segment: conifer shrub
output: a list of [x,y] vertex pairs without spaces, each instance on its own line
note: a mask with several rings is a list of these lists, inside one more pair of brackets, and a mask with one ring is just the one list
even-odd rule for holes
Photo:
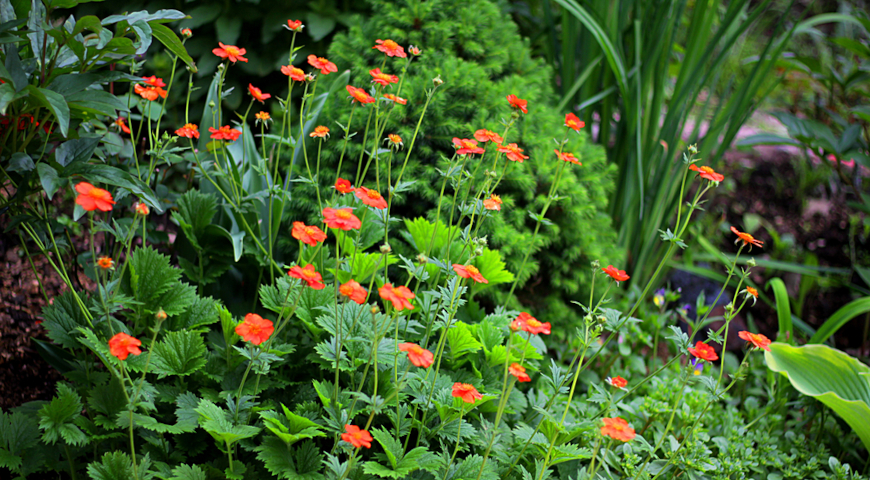
[[[452,0],[390,2],[371,0],[375,15],[358,21],[348,32],[336,36],[326,57],[350,71],[350,84],[368,90],[371,80],[370,69],[381,62],[384,55],[371,48],[372,37],[399,39],[403,44],[421,47],[423,54],[410,65],[399,91],[394,87],[390,92],[408,100],[407,105],[395,105],[383,134],[399,133],[408,148],[423,109],[431,78],[439,77],[444,83],[428,108],[415,142],[413,154],[401,179],[417,181],[396,200],[395,215],[410,218],[422,215],[433,221],[442,180],[438,169],[444,170],[454,151],[452,137],[471,138],[476,130],[485,128],[502,135],[510,114],[504,95],[506,91],[527,100],[535,121],[517,120],[504,141],[518,144],[530,158],[521,164],[513,162],[496,192],[504,202],[502,213],[484,224],[482,234],[487,235],[490,247],[499,249],[510,272],[523,271],[518,292],[521,303],[556,321],[568,315],[567,302],[588,291],[591,260],[622,265],[625,254],[615,246],[616,235],[605,209],[614,185],[615,167],[607,164],[604,150],[591,142],[585,132],[572,150],[584,166],[565,170],[559,191],[564,197],[545,216],[551,224],[542,226],[533,246],[534,216],[541,211],[559,163],[553,151],[564,132],[564,113],[555,109],[557,98],[551,87],[551,70],[543,61],[531,58],[528,41],[521,38],[511,18],[490,1],[468,2]],[[336,135],[323,146],[320,184],[326,188],[334,183],[334,172],[343,147],[342,126],[348,122],[348,100],[343,92],[329,97],[316,123],[328,126]],[[356,134],[347,145],[341,176],[354,182],[360,158],[365,164],[369,156],[360,154],[369,111],[357,108],[349,129]],[[313,219],[318,214],[314,195],[294,194],[296,206],[310,211]],[[381,69],[387,73],[398,74],[404,60],[390,58]],[[405,154],[394,156],[391,183],[395,185]],[[384,148],[383,139],[368,138],[364,149]],[[418,253],[394,243],[392,247],[412,258]],[[536,249],[524,269],[519,269],[528,248]],[[365,184],[377,181],[373,161]],[[487,164],[477,168],[476,182],[483,181]],[[498,304],[504,294],[491,288],[487,291]],[[442,207],[441,220],[448,223],[451,212]],[[385,154],[380,156],[380,174],[383,183]],[[303,173],[305,167],[297,155],[296,170]],[[296,187],[300,190],[313,189],[309,186]]]

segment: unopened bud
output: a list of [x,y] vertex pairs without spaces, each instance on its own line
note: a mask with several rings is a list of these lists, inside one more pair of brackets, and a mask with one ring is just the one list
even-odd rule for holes
[[598,316],[597,319],[598,323],[603,324],[606,322],[606,317],[604,316]]
[[190,65],[186,67],[189,72],[194,74],[198,72],[198,70],[196,66],[194,65]]
[[214,101],[210,101],[208,104],[209,107],[211,108],[215,108],[215,106],[216,106]]
[[427,256],[421,253],[417,255],[416,259],[418,263],[423,264],[427,264],[428,262],[429,261]]
[[481,247],[477,247],[474,251],[474,255],[476,256],[480,256],[483,255],[484,251],[485,250]]
[[734,311],[734,307],[733,303],[729,302],[725,307],[725,310],[729,312],[733,312]]
[[392,250],[389,244],[384,244],[380,246],[380,252],[384,254],[390,253],[393,251]]
[[155,319],[159,322],[164,322],[167,318],[167,314],[161,307],[155,315]]
[[688,146],[688,150],[690,154],[695,155],[698,153],[698,150],[695,144]]
[[439,87],[440,86],[444,83],[443,81],[440,77],[440,75],[438,76],[436,76],[432,81],[435,87]]
[[511,118],[514,120],[518,119],[520,116],[520,111],[515,109],[516,110],[513,110],[511,114]]
[[595,259],[597,260],[593,260],[591,263],[592,268],[598,270],[596,269],[600,268],[600,264],[599,260]]
[[751,268],[756,266],[756,262],[754,258],[754,256],[747,261],[747,266]]
[[316,75],[312,74],[314,73],[309,73],[307,74],[306,74],[305,78],[307,82],[312,82],[316,79]]
[[380,311],[379,307],[376,305],[375,305],[371,307],[370,311],[372,315],[378,314]]

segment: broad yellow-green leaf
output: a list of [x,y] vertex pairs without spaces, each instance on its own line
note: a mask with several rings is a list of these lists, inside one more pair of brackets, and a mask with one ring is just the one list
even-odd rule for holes
[[832,409],[850,425],[868,449],[870,449],[870,385],[870,367],[841,351],[822,345],[808,345],[796,347],[777,342],[770,345],[771,352],[765,352],[765,359],[769,368],[774,371],[786,375],[793,386],[803,394],[814,397]]

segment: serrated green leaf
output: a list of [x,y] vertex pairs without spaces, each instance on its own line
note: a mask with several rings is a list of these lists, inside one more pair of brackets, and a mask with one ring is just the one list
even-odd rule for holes
[[198,240],[198,236],[202,236],[205,232],[206,228],[210,225],[214,216],[217,212],[217,198],[212,195],[201,192],[195,189],[191,189],[177,199],[178,208],[178,212],[173,212],[173,218],[179,225],[193,246],[198,249],[202,249]]
[[310,439],[295,446],[288,446],[276,437],[266,437],[262,443],[256,448],[258,459],[263,462],[267,470],[280,479],[291,480],[320,480],[325,477],[318,472],[322,465],[323,453]]
[[87,436],[73,423],[81,414],[83,406],[79,395],[70,387],[63,383],[58,383],[58,395],[49,403],[43,406],[38,413],[39,419],[39,426],[43,431],[43,441],[53,445],[61,438],[69,444],[78,446],[86,444],[88,440]]
[[169,480],[207,480],[206,473],[197,465],[192,465],[182,464],[172,469],[172,476]]
[[325,436],[318,424],[305,417],[295,414],[282,404],[283,416],[273,411],[269,410],[260,412],[260,416],[264,421],[264,425],[268,429],[289,446],[298,441],[305,439]]
[[104,454],[99,461],[92,462],[87,468],[88,473],[92,480],[128,480],[133,477],[133,466],[129,456],[125,453],[120,451],[109,452]]
[[78,328],[85,328],[89,326],[89,322],[82,311],[72,292],[68,291],[55,297],[53,302],[45,307],[43,311],[43,327],[47,330],[47,334],[50,339],[68,349],[74,349],[80,347],[79,341]]
[[128,295],[145,304],[154,305],[163,294],[180,284],[181,270],[171,267],[169,257],[163,255],[150,247],[135,249],[128,262],[127,273],[122,281],[121,286],[122,293]]
[[228,445],[231,445],[243,439],[255,436],[260,430],[260,428],[247,425],[234,425],[229,419],[228,413],[210,401],[202,399],[195,411],[200,414],[199,424],[216,439]]
[[465,355],[480,350],[482,344],[476,340],[470,329],[469,325],[457,320],[447,333],[447,338],[450,349],[451,361],[455,362]]
[[151,372],[158,374],[160,378],[170,375],[184,376],[192,374],[206,364],[206,347],[201,335],[192,331],[179,331],[175,332],[168,332],[153,348],[151,367]]

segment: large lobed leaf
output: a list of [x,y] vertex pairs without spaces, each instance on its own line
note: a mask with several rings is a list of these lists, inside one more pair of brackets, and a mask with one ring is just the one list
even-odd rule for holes
[[822,345],[807,345],[796,347],[777,342],[770,345],[770,352],[765,352],[765,359],[770,369],[787,376],[794,387],[803,394],[814,397],[832,409],[850,425],[868,449],[870,449],[870,374],[870,367],[841,351]]

